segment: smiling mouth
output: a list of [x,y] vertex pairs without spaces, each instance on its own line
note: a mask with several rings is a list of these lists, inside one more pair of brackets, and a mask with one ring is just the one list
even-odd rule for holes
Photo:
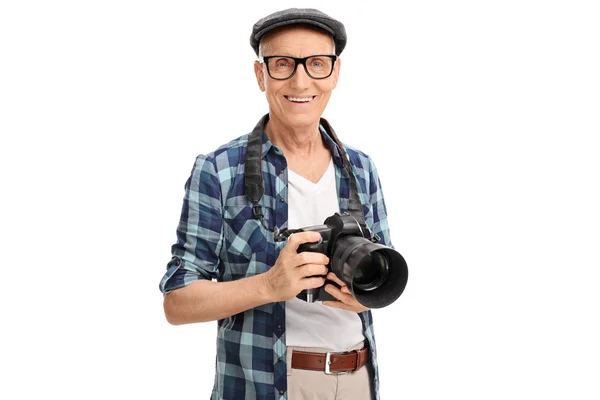
[[309,103],[314,100],[315,97],[316,99],[316,96],[296,97],[288,96],[283,96],[289,101],[295,103]]

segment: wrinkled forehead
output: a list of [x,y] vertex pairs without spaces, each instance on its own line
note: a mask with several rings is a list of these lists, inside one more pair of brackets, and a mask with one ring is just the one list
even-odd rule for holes
[[295,25],[282,27],[269,32],[261,39],[259,49],[261,55],[269,55],[264,52],[277,52],[283,55],[282,51],[286,51],[295,52],[303,49],[314,54],[335,54],[335,44],[332,36],[326,31],[310,25],[299,24]]

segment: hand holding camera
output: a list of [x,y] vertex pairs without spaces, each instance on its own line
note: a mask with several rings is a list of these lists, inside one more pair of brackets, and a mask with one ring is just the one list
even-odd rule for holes
[[333,272],[329,272],[325,278],[329,281],[334,282],[337,286],[330,283],[326,284],[324,288],[326,292],[337,300],[323,300],[322,304],[329,307],[338,308],[359,313],[370,309],[358,302],[351,292],[347,285],[340,280]]
[[329,263],[329,259],[325,254],[313,252],[304,252],[298,253],[298,249],[302,244],[312,242],[318,242],[321,238],[320,233],[307,231],[293,234],[288,239],[286,244],[280,253],[275,265],[264,274],[265,281],[268,291],[274,302],[288,300],[298,295],[301,291],[311,289],[322,287],[325,282],[325,276],[329,269],[325,266]]
[[[297,297],[307,302],[324,301],[335,299],[353,304],[353,309],[357,308],[353,299],[365,308],[380,308],[388,306],[398,299],[404,290],[407,282],[408,274],[407,264],[401,254],[389,247],[376,243],[378,238],[370,232],[368,228],[348,213],[341,214],[336,213],[325,220],[324,224],[302,228],[297,230],[302,233],[313,232],[318,233],[318,241],[301,244],[296,251],[300,254],[307,252],[327,255],[332,261],[327,265],[329,282],[346,285],[339,287],[331,287],[329,283],[324,287],[308,288],[299,293]],[[341,305],[335,302],[331,302],[325,305]],[[343,296],[345,289],[351,297]]]

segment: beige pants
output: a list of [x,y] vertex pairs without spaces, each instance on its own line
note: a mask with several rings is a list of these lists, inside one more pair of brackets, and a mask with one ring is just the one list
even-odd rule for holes
[[[293,350],[297,350],[309,352],[317,352],[326,353],[326,350],[319,348],[298,347],[287,346],[287,377],[288,399],[291,400],[372,400],[372,394],[371,386],[372,378],[372,369],[370,361],[359,370],[342,374],[336,374],[328,375],[323,371],[317,371],[297,369],[291,369],[291,356]],[[361,349],[364,345],[362,342],[350,350]]]

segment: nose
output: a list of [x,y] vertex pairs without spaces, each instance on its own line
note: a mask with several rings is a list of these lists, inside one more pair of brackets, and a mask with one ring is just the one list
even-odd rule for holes
[[290,86],[301,89],[306,88],[310,85],[310,81],[313,79],[308,76],[305,64],[297,65],[296,73],[290,79]]

